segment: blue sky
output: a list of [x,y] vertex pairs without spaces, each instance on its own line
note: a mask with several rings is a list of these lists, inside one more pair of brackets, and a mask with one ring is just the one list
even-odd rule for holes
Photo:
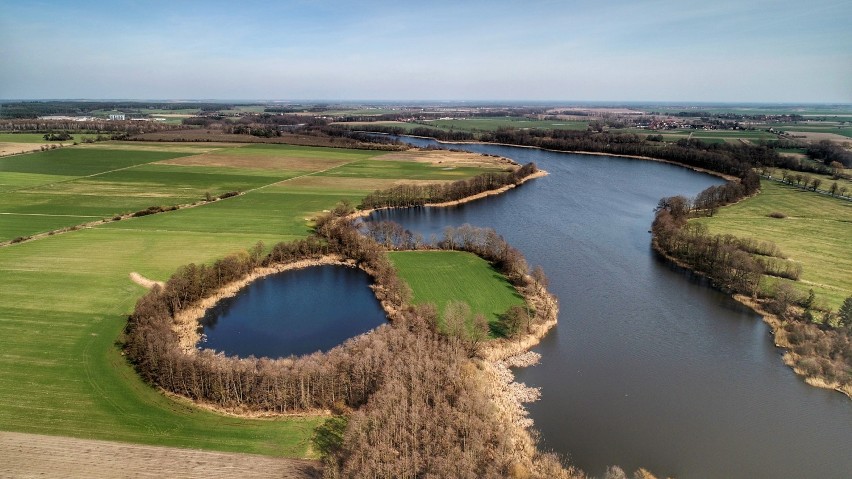
[[852,102],[852,4],[849,0],[773,1],[536,1],[273,1],[26,1],[0,0],[0,98],[316,99],[461,100],[704,101],[735,102]]

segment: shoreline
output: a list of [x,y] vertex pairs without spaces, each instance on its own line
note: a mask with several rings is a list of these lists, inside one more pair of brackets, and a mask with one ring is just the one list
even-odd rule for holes
[[[427,203],[419,207],[428,208],[441,208],[461,205],[491,196],[498,195],[517,187],[533,179],[545,177],[550,174],[545,170],[539,170],[520,179],[518,184],[509,184],[496,189],[488,190],[456,200],[452,201],[437,203]],[[353,220],[359,218],[364,218],[377,211],[388,210],[400,208],[417,208],[415,207],[403,207],[387,206],[385,207],[373,208],[356,211],[347,216],[347,219]]]
[[788,366],[809,385],[823,389],[833,390],[845,395],[852,400],[852,387],[845,387],[841,386],[837,383],[832,383],[828,382],[822,378],[805,374],[801,369],[795,366],[795,360],[801,356],[791,350],[791,345],[788,340],[785,332],[783,328],[783,320],[775,315],[765,310],[760,302],[747,296],[740,294],[733,294],[733,299],[746,306],[762,317],[763,322],[769,325],[774,341],[775,346],[784,350],[784,354],[782,358],[783,362]]
[[[782,361],[800,377],[807,384],[813,387],[836,391],[852,399],[852,387],[843,387],[835,383],[830,383],[819,377],[806,375],[800,368],[795,366],[795,360],[801,356],[792,351],[782,326],[784,321],[780,318],[764,309],[759,301],[743,294],[733,293],[728,296],[745,306],[761,317],[762,321],[769,326],[774,346],[784,351]],[[652,239],[652,249],[668,262],[676,266],[706,279],[710,279],[707,275],[696,270],[679,260],[665,253],[657,246],[656,241]]]

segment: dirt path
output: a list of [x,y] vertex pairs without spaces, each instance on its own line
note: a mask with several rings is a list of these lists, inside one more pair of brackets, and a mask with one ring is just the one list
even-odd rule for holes
[[165,283],[161,281],[157,281],[149,279],[136,272],[130,272],[129,275],[130,279],[135,283],[147,289],[150,289],[157,285],[164,288]]
[[172,477],[206,479],[224,477],[294,479],[321,477],[319,464],[314,461],[268,457],[255,455],[204,451],[60,437],[4,432],[0,432],[0,478],[149,478]]

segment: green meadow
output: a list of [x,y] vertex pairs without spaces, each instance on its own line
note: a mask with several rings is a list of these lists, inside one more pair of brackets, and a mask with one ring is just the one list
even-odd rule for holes
[[[764,179],[761,192],[756,196],[723,208],[713,217],[693,220],[707,225],[711,233],[729,233],[736,236],[774,242],[792,260],[802,264],[803,271],[799,281],[792,283],[806,295],[809,289],[815,290],[817,298],[836,311],[845,298],[852,296],[852,208],[852,202],[835,198]],[[773,212],[783,213],[787,217],[781,219],[768,216]]]
[[471,253],[454,251],[413,251],[409,252],[390,252],[390,258],[400,275],[411,286],[414,304],[434,303],[442,314],[450,301],[461,301],[470,305],[472,314],[481,313],[486,317],[493,330],[497,328],[502,315],[513,305],[524,306],[524,301],[522,297],[500,272],[496,270],[486,261]]
[[477,170],[445,170],[439,165],[381,160],[383,152],[265,145],[201,147],[197,156],[178,145],[179,151],[161,151],[170,145],[108,143],[90,147],[86,145],[0,159],[0,233],[5,237],[42,232],[156,204],[184,203],[199,200],[205,192],[244,191],[243,195],[175,211],[113,222],[0,247],[0,430],[40,433],[293,457],[314,457],[309,441],[321,418],[238,419],[205,411],[168,398],[142,382],[124,359],[117,344],[129,312],[145,290],[128,279],[131,271],[156,280],[165,280],[180,264],[208,262],[263,241],[267,245],[304,236],[310,231],[311,218],[345,198],[355,203],[372,190],[413,177],[447,181]]

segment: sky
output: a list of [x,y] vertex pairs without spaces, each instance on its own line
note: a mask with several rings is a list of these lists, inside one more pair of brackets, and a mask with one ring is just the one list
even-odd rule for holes
[[67,99],[424,100],[694,101],[701,102],[852,103],[852,0],[767,1],[763,0],[673,1],[608,0],[518,1],[220,1],[130,0],[28,1],[0,0],[0,99]]

